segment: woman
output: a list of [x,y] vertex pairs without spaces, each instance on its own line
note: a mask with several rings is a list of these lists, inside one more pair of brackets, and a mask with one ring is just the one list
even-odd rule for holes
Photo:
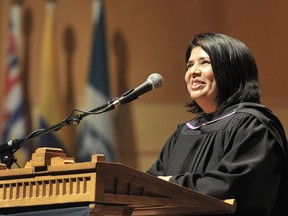
[[237,202],[237,210],[235,215],[279,216],[286,215],[284,208],[287,201],[285,197],[287,179],[287,146],[285,134],[281,124],[269,109],[260,104],[260,95],[257,66],[249,49],[241,41],[222,34],[210,33],[196,35],[189,46],[186,54],[187,70],[185,76],[187,90],[192,100],[187,105],[189,111],[199,115],[187,123],[180,124],[177,129],[164,146],[158,159],[147,172],[163,179],[195,190],[220,199],[234,198]]

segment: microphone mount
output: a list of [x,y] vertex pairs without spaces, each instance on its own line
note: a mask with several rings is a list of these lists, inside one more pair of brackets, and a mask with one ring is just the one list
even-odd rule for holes
[[[75,125],[79,125],[81,120],[89,115],[91,115],[100,114],[114,109],[115,105],[113,104],[114,100],[113,98],[112,100],[108,101],[108,103],[91,110],[87,112],[76,109],[74,109],[70,115],[65,119],[60,122],[49,127],[45,129],[38,129],[34,131],[28,135],[23,139],[21,139],[9,140],[8,142],[1,145],[0,146],[0,162],[6,165],[9,170],[13,164],[14,163],[16,163],[18,167],[20,167],[16,159],[13,154],[23,146],[26,142],[30,141],[35,138],[52,132],[59,131],[62,127],[66,126]],[[75,112],[80,112],[80,114],[78,114],[74,115]],[[2,149],[1,147],[2,145],[3,147]]]

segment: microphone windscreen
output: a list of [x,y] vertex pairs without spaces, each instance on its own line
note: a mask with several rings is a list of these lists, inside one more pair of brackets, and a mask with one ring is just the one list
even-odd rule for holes
[[163,78],[160,74],[156,73],[154,73],[150,75],[147,80],[152,84],[153,88],[158,88],[162,87],[163,83],[164,83],[164,79]]

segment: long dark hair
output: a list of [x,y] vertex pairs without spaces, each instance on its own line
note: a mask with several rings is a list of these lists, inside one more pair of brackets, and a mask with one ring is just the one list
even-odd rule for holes
[[[217,85],[217,92],[216,99],[218,113],[222,112],[227,107],[242,102],[253,102],[260,103],[260,92],[257,66],[254,57],[246,45],[240,41],[224,34],[212,33],[202,33],[195,36],[188,47],[186,53],[186,62],[188,61],[191,54],[192,49],[199,46],[209,55],[214,75]],[[203,111],[201,107],[192,99],[191,101],[187,103],[187,108],[189,112],[196,113],[202,113]]]

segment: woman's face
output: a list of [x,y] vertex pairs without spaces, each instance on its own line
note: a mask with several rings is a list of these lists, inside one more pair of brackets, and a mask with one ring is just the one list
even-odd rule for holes
[[192,49],[190,57],[187,63],[187,71],[185,75],[185,79],[186,85],[188,92],[193,100],[202,108],[205,113],[211,113],[217,111],[217,104],[215,99],[217,94],[217,88],[216,81],[214,76],[210,59],[209,55],[202,49],[203,48],[199,46]]

